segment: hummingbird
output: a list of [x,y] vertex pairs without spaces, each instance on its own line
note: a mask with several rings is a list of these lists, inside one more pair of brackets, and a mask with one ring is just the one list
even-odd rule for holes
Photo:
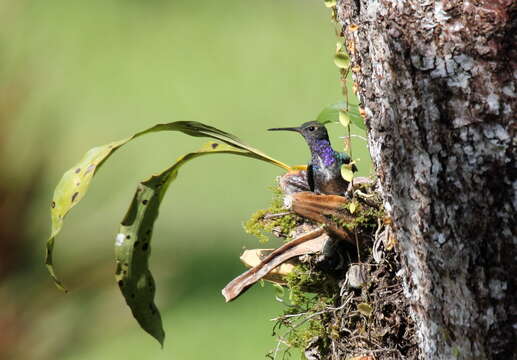
[[[317,121],[309,121],[298,127],[275,128],[267,129],[270,131],[291,131],[300,133],[303,136],[309,147],[311,152],[311,159],[307,168],[307,179],[309,187],[311,191],[319,194],[325,194],[344,195],[348,189],[349,183],[341,176],[341,169],[342,165],[351,163],[351,159],[349,155],[343,152],[338,152],[333,149],[331,145],[326,127],[321,123]],[[352,171],[357,171],[356,165],[352,165]]]

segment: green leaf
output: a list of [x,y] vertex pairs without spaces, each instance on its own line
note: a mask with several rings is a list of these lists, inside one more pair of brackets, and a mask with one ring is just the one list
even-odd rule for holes
[[327,8],[331,8],[336,6],[337,1],[335,0],[324,0],[324,3]]
[[341,175],[345,181],[346,180],[347,182],[351,182],[354,176],[354,174],[350,164],[346,164],[341,167]]
[[346,112],[344,111],[339,111],[339,120],[342,125],[347,128],[350,124],[350,118]]
[[343,109],[342,101],[341,103],[330,105],[324,108],[318,115],[316,119],[316,121],[317,121],[323,124],[333,123],[338,121],[339,112]]
[[345,112],[351,122],[356,126],[364,130],[366,129],[365,127],[364,120],[359,112],[359,105],[350,103],[348,105],[344,102],[338,102],[340,103],[333,104],[326,107],[321,111],[316,120],[324,124],[331,123],[340,121],[339,116],[340,111]]
[[145,181],[141,182],[137,188],[130,206],[121,224],[120,230],[116,237],[115,242],[116,269],[115,278],[123,295],[135,318],[143,329],[159,341],[163,347],[164,333],[160,314],[154,302],[155,290],[155,285],[153,277],[149,269],[149,258],[151,251],[151,240],[154,224],[157,218],[161,202],[171,183],[177,176],[179,169],[187,162],[200,156],[219,153],[227,153],[250,157],[254,157],[249,151],[240,149],[224,144],[210,142],[197,151],[182,156],[169,168]]
[[356,210],[358,205],[357,201],[352,201],[349,205],[349,210],[352,215]]
[[349,64],[349,57],[343,52],[338,52],[334,57],[334,61],[335,65],[339,68],[345,69],[348,68]]
[[53,265],[53,250],[56,237],[61,230],[65,216],[85,196],[92,178],[103,163],[118,149],[132,140],[145,134],[162,131],[179,131],[191,136],[200,137],[207,137],[219,140],[238,149],[245,151],[247,156],[274,164],[285,169],[290,170],[289,166],[246,144],[233,135],[207,125],[197,122],[180,121],[164,124],[159,124],[135,134],[125,139],[94,148],[87,152],[78,163],[65,173],[55,189],[51,207],[51,233],[46,246],[46,266],[55,283],[60,289],[65,290],[62,284],[56,275]]

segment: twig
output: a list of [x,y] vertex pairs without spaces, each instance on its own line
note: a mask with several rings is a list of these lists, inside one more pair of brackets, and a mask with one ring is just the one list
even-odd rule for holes
[[267,214],[263,216],[263,219],[269,219],[273,218],[280,217],[292,214],[293,213],[289,211],[287,212],[278,213],[272,214]]
[[355,190],[354,193],[354,195],[357,195],[364,199],[368,199],[374,197],[375,195],[375,193],[369,194],[367,194],[363,192],[360,190]]
[[305,313],[292,314],[284,315],[274,318],[270,319],[270,321],[276,321],[283,320],[289,318],[298,317],[309,314],[307,313],[309,312],[303,312]]
[[365,141],[368,141],[368,139],[362,136],[355,134],[351,134],[351,135],[339,137],[343,139],[347,137],[356,137],[361,139]]

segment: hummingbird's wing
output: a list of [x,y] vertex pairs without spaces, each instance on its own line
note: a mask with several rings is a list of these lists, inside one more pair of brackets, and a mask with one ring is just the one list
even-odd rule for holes
[[[348,164],[351,162],[351,158],[350,157],[347,153],[341,152],[337,152],[337,155],[342,165],[343,164]],[[357,168],[354,163],[352,166],[352,170],[353,172],[357,172]]]
[[308,164],[307,169],[307,181],[311,192],[314,192],[314,184],[313,171],[312,164]]

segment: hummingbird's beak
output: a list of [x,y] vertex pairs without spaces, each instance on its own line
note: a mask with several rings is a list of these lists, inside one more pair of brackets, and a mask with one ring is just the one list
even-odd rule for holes
[[300,128],[296,127],[288,127],[284,128],[271,128],[267,130],[269,131],[289,131],[300,132]]

